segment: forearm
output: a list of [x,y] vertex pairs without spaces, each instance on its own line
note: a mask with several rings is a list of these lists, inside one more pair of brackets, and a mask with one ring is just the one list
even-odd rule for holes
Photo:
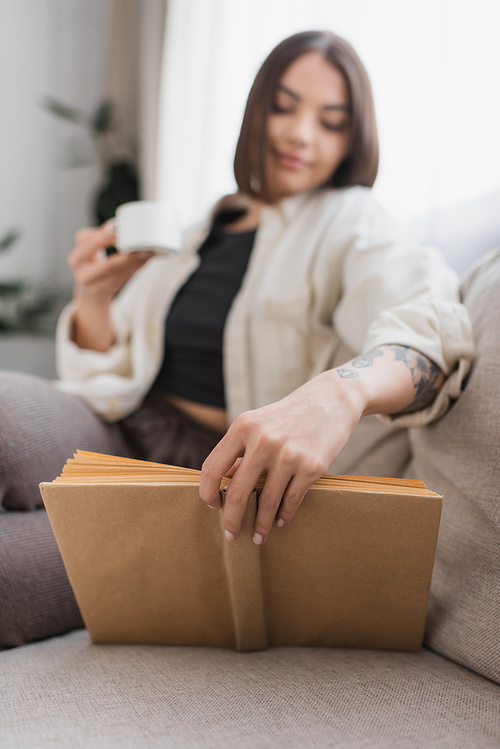
[[392,414],[421,410],[433,401],[444,378],[438,367],[420,353],[402,346],[391,345],[381,347],[353,359],[342,366],[322,373],[281,400],[258,409],[241,414],[205,461],[200,479],[200,496],[212,508],[221,508],[219,492],[221,477],[229,472],[232,477],[224,507],[224,525],[227,539],[234,542],[239,536],[248,498],[261,474],[266,473],[265,484],[260,496],[255,526],[254,543],[261,544],[267,539],[273,523],[282,526],[291,520],[311,484],[331,465],[344,447],[362,416],[373,414]]
[[72,340],[81,348],[104,352],[108,350],[114,342],[114,333],[111,320],[111,302],[107,300],[98,300],[89,298],[77,293],[74,298],[77,305],[73,318]]
[[354,390],[351,395],[357,404],[363,416],[374,414],[394,414],[409,413],[421,410],[431,404],[436,396],[444,380],[444,376],[438,366],[426,357],[413,349],[398,345],[389,345],[380,347],[357,357],[325,374],[331,378],[336,390],[341,380],[342,391]]

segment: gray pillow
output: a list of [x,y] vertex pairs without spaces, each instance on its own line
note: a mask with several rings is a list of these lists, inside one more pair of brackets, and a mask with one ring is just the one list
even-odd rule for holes
[[425,642],[433,650],[495,681],[500,683],[500,251],[491,253],[472,269],[463,287],[463,298],[472,319],[477,356],[463,394],[442,420],[426,428],[410,430],[410,438],[414,457],[406,476],[423,479],[428,487],[444,496],[443,510],[431,591]]

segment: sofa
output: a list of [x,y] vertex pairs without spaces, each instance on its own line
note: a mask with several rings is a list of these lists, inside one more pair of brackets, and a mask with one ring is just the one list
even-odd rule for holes
[[110,452],[120,436],[111,429],[95,430],[94,418],[83,406],[59,392],[55,409],[53,386],[30,377],[4,373],[0,379],[2,435],[9,435],[9,457],[0,467],[0,648],[0,748],[5,749],[137,749],[181,748],[246,749],[397,748],[482,749],[500,747],[500,254],[500,250],[485,257],[470,271],[463,286],[463,297],[473,323],[478,354],[463,392],[443,419],[421,430],[409,430],[412,455],[405,476],[423,479],[429,487],[445,496],[423,648],[419,653],[303,648],[276,648],[261,652],[243,653],[214,649],[143,646],[93,645],[83,627],[36,485],[35,473],[26,477],[25,465],[49,441],[51,461],[34,467],[47,481],[54,477],[75,447]]

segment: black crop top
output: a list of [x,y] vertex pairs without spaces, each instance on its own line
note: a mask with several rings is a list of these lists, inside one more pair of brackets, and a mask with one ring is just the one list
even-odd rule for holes
[[199,250],[201,264],[179,291],[171,306],[165,325],[165,346],[163,363],[153,386],[171,394],[199,403],[224,408],[225,404],[222,357],[223,329],[231,304],[239,289],[248,264],[255,237],[256,231],[238,232],[226,232],[220,221],[216,221],[209,235]]

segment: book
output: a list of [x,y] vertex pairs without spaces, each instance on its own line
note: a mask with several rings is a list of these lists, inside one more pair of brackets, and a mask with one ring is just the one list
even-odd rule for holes
[[[417,651],[421,646],[443,497],[427,489],[422,481],[387,478],[324,475],[312,485],[292,521],[281,528],[274,527],[265,545],[254,545],[252,535],[263,476],[249,499],[240,539],[230,544],[224,539],[223,512],[209,509],[198,496],[200,472],[172,466],[78,451],[53,482],[40,484],[42,497],[72,586],[86,626],[94,643],[140,643],[224,647],[245,651],[277,646],[323,646]],[[221,480],[222,500],[231,479]]]

